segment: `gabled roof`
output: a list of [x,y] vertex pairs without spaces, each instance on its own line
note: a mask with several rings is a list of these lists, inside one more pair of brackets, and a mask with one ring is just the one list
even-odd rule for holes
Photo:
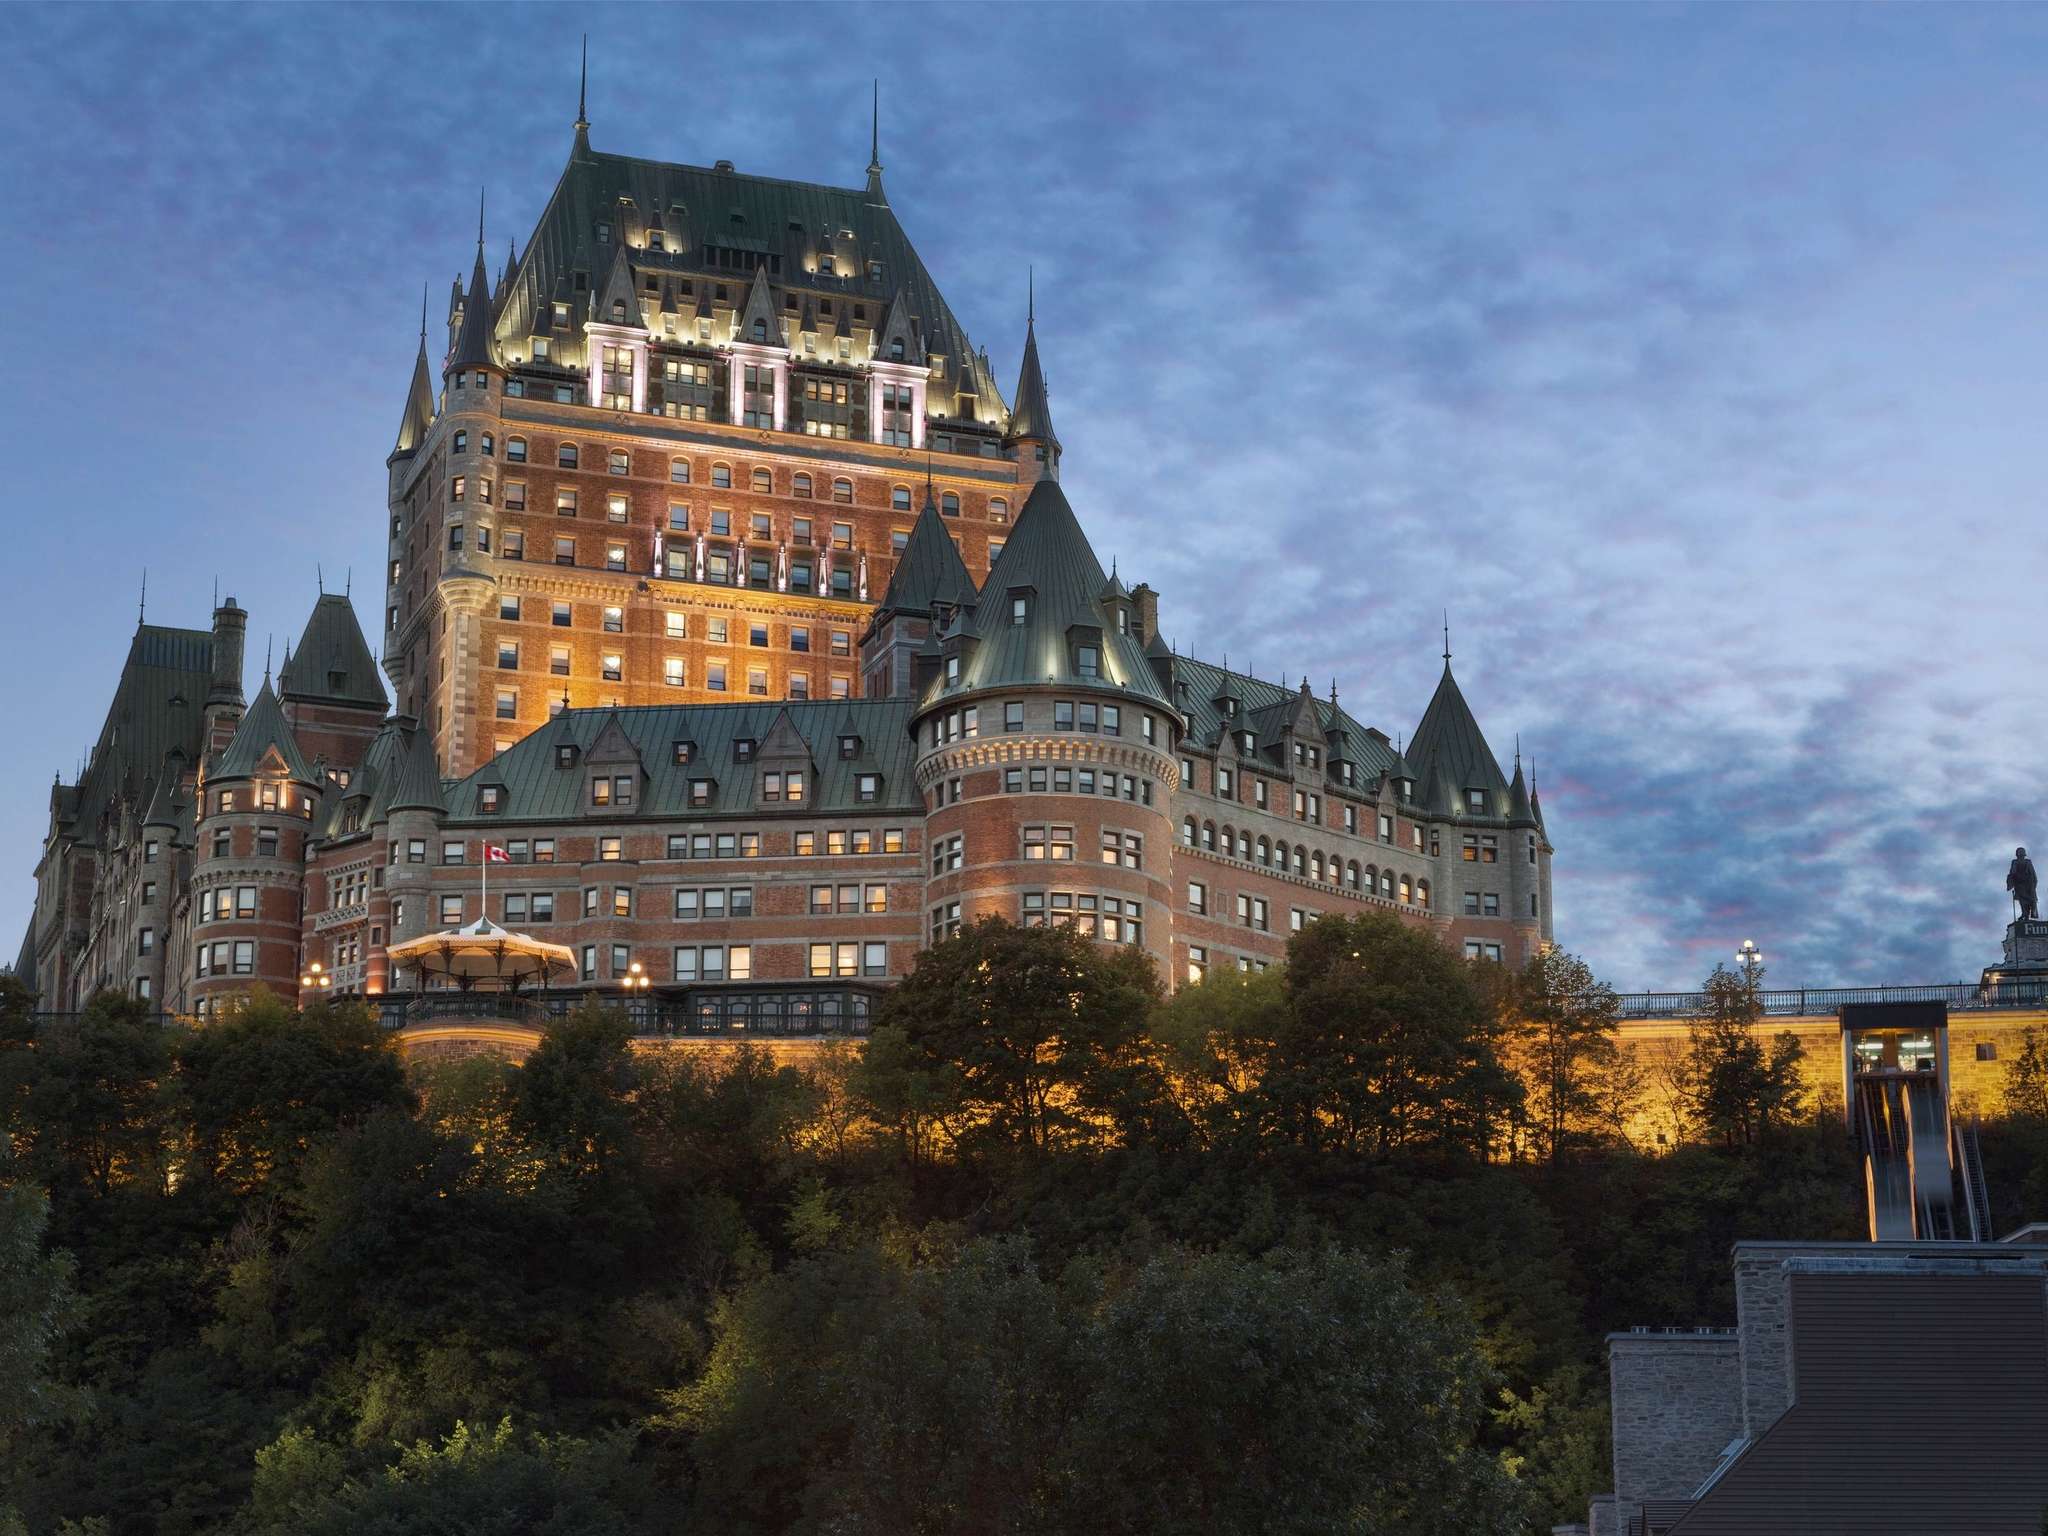
[[493,308],[481,241],[479,242],[468,294],[464,300],[462,326],[448,364],[449,371],[467,368],[502,368],[501,362],[493,331]]
[[349,598],[341,594],[323,594],[318,598],[296,648],[279,672],[278,683],[283,697],[296,701],[341,703],[382,710],[388,705],[388,695]]
[[274,750],[293,780],[310,785],[318,782],[299,750],[267,675],[254,701],[249,706],[214,771],[214,778],[244,778],[256,775]]
[[[780,315],[775,304],[764,265],[755,268],[746,303],[735,329],[734,339],[742,343],[787,346],[787,340]],[[754,328],[756,321],[762,322],[766,343],[756,343]]]
[[[614,257],[593,311],[594,322],[602,324],[623,324],[639,328],[643,321],[639,298],[634,286],[632,269],[625,241],[618,241],[614,248]],[[616,302],[623,304],[623,321],[613,319],[613,307]]]
[[953,606],[971,605],[977,599],[974,584],[928,488],[926,500],[902,554],[898,557],[885,592],[875,614],[876,621],[890,613],[928,613],[934,604]]
[[1383,738],[1327,699],[1303,698],[1300,692],[1183,655],[1173,658],[1181,697],[1176,702],[1189,721],[1188,740],[1195,744],[1216,747],[1227,725],[1217,701],[1234,696],[1240,700],[1239,718],[1232,729],[1253,729],[1261,747],[1272,743],[1260,733],[1260,721],[1292,721],[1294,709],[1309,707],[1326,737],[1342,731],[1346,744],[1345,758],[1358,765],[1358,787],[1368,787],[1395,759]]
[[[832,298],[834,327],[844,335],[855,305],[865,309],[860,328],[877,328],[888,303],[901,289],[911,312],[921,317],[923,344],[944,357],[944,372],[931,383],[934,399],[974,394],[980,420],[994,424],[1008,419],[1008,407],[889,206],[860,187],[840,188],[592,151],[582,132],[514,274],[498,322],[498,335],[507,342],[546,330],[536,323],[556,298],[570,297],[579,270],[595,289],[615,257],[595,235],[599,222],[609,224],[612,238],[640,240],[644,230],[663,229],[665,250],[639,245],[631,257],[639,270],[688,279],[694,292],[676,297],[694,315],[710,315],[713,286],[734,281],[731,269],[706,263],[706,248],[737,252],[770,267],[769,279],[786,291]],[[859,254],[857,262],[836,261],[834,277],[808,280],[829,235],[834,255]],[[582,345],[580,336],[567,344],[571,354]]]
[[1408,745],[1406,754],[1423,782],[1431,782],[1440,771],[1455,793],[1455,808],[1464,809],[1467,789],[1485,790],[1489,815],[1505,818],[1509,813],[1509,785],[1453,677],[1448,659],[1438,686]]
[[[898,361],[905,365],[922,366],[926,360],[925,348],[910,314],[908,300],[900,287],[891,300],[882,322],[875,333],[875,357],[882,361]],[[903,343],[902,359],[893,359],[893,344],[898,341]]]
[[391,457],[414,453],[424,440],[435,417],[435,401],[423,332],[397,437]]
[[159,772],[149,804],[140,824],[145,827],[178,828],[181,823],[182,804],[179,789],[179,781],[184,763],[183,755],[175,750],[165,760]]
[[[646,776],[636,809],[619,819],[700,819],[731,815],[759,819],[756,778],[762,767],[759,749],[743,762],[734,756],[735,741],[765,742],[784,721],[807,748],[814,765],[808,815],[856,810],[880,818],[919,815],[922,800],[913,779],[915,744],[909,729],[915,706],[907,699],[861,699],[564,710],[547,730],[534,732],[446,791],[451,822],[556,821],[586,815],[585,762],[600,733],[614,724],[634,745]],[[479,814],[479,788],[487,783],[505,788],[504,809],[488,816]],[[692,779],[716,780],[718,790],[709,809],[689,805],[689,786]],[[883,775],[879,800],[859,802],[856,777],[861,772]],[[849,761],[838,756],[838,736],[857,733],[863,740],[863,757]],[[561,745],[578,746],[575,767],[557,768],[555,750]],[[673,745],[681,740],[695,744],[690,764],[677,764]],[[785,736],[781,751],[795,750]]]
[[1036,439],[1046,441],[1057,451],[1059,443],[1051,422],[1049,403],[1035,338],[1035,323],[1027,319],[1027,335],[1014,405],[1008,422],[1007,437],[1012,440]]
[[[924,703],[929,704],[948,694],[1000,686],[1053,683],[1114,690],[1169,705],[1139,639],[1119,629],[1100,599],[1106,577],[1058,482],[1047,479],[1033,487],[969,617],[963,616],[962,632],[967,638],[958,682],[949,685],[943,676],[934,680]],[[1076,630],[1094,631],[1089,642],[1099,649],[1101,677],[1084,680],[1073,671]],[[1025,623],[1011,623],[1011,595],[1029,592]]]

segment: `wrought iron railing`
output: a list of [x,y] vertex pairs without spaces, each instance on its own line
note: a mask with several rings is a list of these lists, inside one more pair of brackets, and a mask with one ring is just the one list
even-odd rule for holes
[[[1835,1014],[1843,1005],[1898,1002],[1942,1002],[1955,1012],[2048,1007],[2048,978],[2007,979],[1994,984],[1961,982],[1945,984],[1841,988],[1760,989],[1757,996],[1763,1014],[1777,1017],[1821,1017]],[[1620,1014],[1623,1019],[1691,1018],[1708,1011],[1708,994],[1695,991],[1620,993]]]
[[375,1002],[381,1021],[389,1030],[413,1027],[439,1019],[513,1019],[532,1028],[570,1016],[589,1004],[623,1011],[638,1038],[768,1038],[865,1037],[879,989],[866,987],[818,987],[814,985],[770,984],[696,989],[632,998],[607,989],[559,990],[516,996],[501,992],[430,991],[411,995],[390,995]]

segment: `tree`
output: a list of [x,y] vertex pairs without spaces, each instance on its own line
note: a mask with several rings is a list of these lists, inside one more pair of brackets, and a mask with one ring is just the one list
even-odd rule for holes
[[1396,1265],[1352,1255],[1278,1253],[1268,1262],[1168,1249],[1124,1273],[1083,1264],[1055,1283],[1038,1275],[1022,1242],[984,1239],[919,1263],[867,1249],[818,1256],[746,1289],[718,1314],[716,1344],[700,1378],[676,1396],[676,1421],[694,1430],[703,1519],[719,1531],[825,1533],[1135,1533],[1177,1528],[1224,1534],[1505,1532],[1518,1528],[1519,1495],[1503,1469],[1475,1445],[1491,1380],[1460,1311],[1447,1297],[1417,1295]]
[[178,1081],[192,1140],[191,1173],[243,1195],[294,1184],[307,1151],[316,1141],[364,1122],[379,1110],[414,1108],[393,1043],[360,1005],[320,1003],[301,1011],[266,993],[243,996],[202,1028],[189,1032],[178,1045]]
[[26,1085],[18,1100],[21,1127],[31,1148],[31,1165],[58,1195],[71,1188],[102,1198],[124,1183],[162,1188],[170,1130],[164,1097],[171,1059],[171,1038],[141,1000],[110,990],[96,994],[76,1019],[47,1021],[31,1050],[20,1052]]
[[1258,1090],[1291,1017],[1283,967],[1251,972],[1216,966],[1199,983],[1181,988],[1155,1010],[1150,1029],[1165,1051],[1168,1086],[1189,1122],[1202,1128],[1210,1145],[1254,1143],[1259,1135],[1260,1105]]
[[1383,1156],[1402,1150],[1458,1151],[1482,1156],[1521,1092],[1494,1049],[1492,1019],[1466,966],[1431,935],[1385,912],[1351,917],[1323,916],[1291,939],[1285,978],[1289,1017],[1259,1088],[1267,1113],[1282,1135],[1311,1150],[1337,1150]]
[[2022,1030],[2020,1051],[2010,1067],[2004,1088],[2004,1107],[2009,1116],[2048,1121],[2048,1041],[2033,1027]]
[[1047,1152],[1111,1143],[1139,1127],[1161,1107],[1163,1084],[1144,1024],[1160,990],[1150,960],[1136,949],[1098,945],[1067,926],[1024,929],[990,916],[920,955],[915,970],[883,1000],[876,1014],[869,1052],[857,1082],[876,1115],[909,1139],[928,1126],[968,1153]]
[[1619,1137],[1641,1088],[1631,1062],[1617,1041],[1618,998],[1581,959],[1556,947],[1539,952],[1521,971],[1502,971],[1496,965],[1482,968],[1497,974],[1484,978],[1498,1012],[1510,1062],[1524,1089],[1526,1114],[1539,1158],[1554,1165],[1568,1150]]
[[59,1395],[49,1373],[50,1353],[74,1304],[72,1282],[75,1267],[67,1254],[47,1252],[43,1246],[48,1223],[48,1199],[40,1188],[17,1178],[8,1139],[0,1133],[0,1531],[11,1517],[12,1468],[21,1468],[20,1445],[24,1432],[50,1416]]
[[1760,967],[1740,976],[1718,965],[1703,986],[1703,1012],[1689,1026],[1684,1081],[1687,1106],[1697,1128],[1731,1146],[1748,1145],[1798,1115],[1804,1097],[1799,1075],[1800,1052],[1796,1037],[1783,1031],[1766,1046],[1760,1032],[1763,1013],[1757,986]]

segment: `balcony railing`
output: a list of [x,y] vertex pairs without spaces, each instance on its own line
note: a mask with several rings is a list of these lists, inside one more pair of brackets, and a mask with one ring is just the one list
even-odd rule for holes
[[511,1019],[529,1027],[543,1027],[551,1020],[566,1018],[591,1003],[624,1012],[637,1038],[861,1038],[867,1035],[878,988],[859,986],[824,987],[787,983],[693,988],[629,999],[615,989],[561,990],[517,996],[500,992],[433,991],[412,995],[389,995],[376,1003],[382,1024],[389,1029],[413,1027],[438,1020]]
[[[1942,1002],[1955,1013],[2048,1007],[2048,978],[2007,979],[1994,985],[1964,982],[1946,984],[1837,988],[1763,989],[1757,995],[1763,1014],[1776,1017],[1818,1017],[1836,1014],[1843,1005],[1898,1002]],[[1703,1014],[1708,1008],[1708,994],[1694,991],[1629,993],[1619,994],[1622,1019],[1688,1018]]]

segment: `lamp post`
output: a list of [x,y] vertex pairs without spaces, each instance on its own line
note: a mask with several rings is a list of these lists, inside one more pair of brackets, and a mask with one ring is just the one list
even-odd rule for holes
[[632,961],[626,975],[620,978],[620,984],[626,995],[629,1019],[636,1019],[639,1025],[644,1026],[647,994],[652,983],[641,962]]
[[1755,993],[1764,962],[1764,955],[1753,939],[1745,939],[1735,954],[1749,991]]
[[300,984],[302,992],[317,992],[331,988],[333,983],[332,976],[326,973],[321,962],[314,961],[309,964],[307,971],[300,976]]

